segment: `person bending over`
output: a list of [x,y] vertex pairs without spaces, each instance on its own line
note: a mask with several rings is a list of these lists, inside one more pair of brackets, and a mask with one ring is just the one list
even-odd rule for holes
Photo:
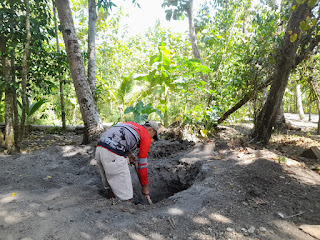
[[108,192],[108,197],[110,198],[116,196],[122,200],[129,201],[133,198],[133,190],[130,172],[128,164],[128,159],[131,164],[136,164],[136,158],[133,153],[136,148],[140,148],[138,156],[138,175],[142,187],[141,190],[143,194],[147,197],[149,193],[147,158],[151,143],[151,139],[158,140],[158,134],[159,124],[153,121],[149,121],[142,125],[132,122],[119,123],[101,134],[101,136],[96,148],[95,157],[102,179],[103,186]]

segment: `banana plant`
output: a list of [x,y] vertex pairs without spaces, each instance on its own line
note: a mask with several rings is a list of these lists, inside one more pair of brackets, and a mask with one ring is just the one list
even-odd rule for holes
[[168,49],[162,44],[158,48],[158,54],[151,57],[149,63],[152,69],[148,74],[144,74],[136,75],[134,79],[148,81],[150,84],[150,89],[152,89],[154,95],[160,96],[159,101],[161,105],[162,110],[164,113],[163,121],[165,126],[168,126],[169,118],[168,114],[169,96],[170,92],[174,91],[176,87],[175,83],[174,85],[175,76],[173,73],[175,68],[172,64],[170,57],[170,53]]
[[106,91],[109,96],[110,101],[115,102],[116,102],[119,107],[120,111],[120,115],[121,121],[124,121],[124,112],[127,106],[129,106],[138,98],[139,98],[140,93],[138,92],[139,93],[134,92],[134,78],[131,74],[127,76],[123,76],[121,77],[121,81],[119,87],[115,88],[109,84],[106,80],[98,76],[98,79],[103,82],[105,93]]
[[150,114],[155,112],[156,113],[158,114],[161,119],[163,119],[163,116],[160,110],[157,109],[152,107],[152,104],[150,103],[146,105],[141,101],[134,106],[131,106],[125,109],[124,114],[128,114],[132,112],[134,117],[134,122],[141,124],[144,124],[149,117]]
[[[27,109],[26,113],[27,117],[26,121],[27,125],[31,124],[32,123],[34,119],[32,117],[40,108],[45,102],[46,104],[46,99],[43,98],[38,101],[33,102],[32,103],[28,97],[27,102]],[[19,101],[18,104],[19,108],[20,106],[19,113],[21,115],[22,110],[22,105]]]

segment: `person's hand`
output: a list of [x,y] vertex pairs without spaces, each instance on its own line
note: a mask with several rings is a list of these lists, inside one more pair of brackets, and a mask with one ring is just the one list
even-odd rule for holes
[[147,195],[149,195],[149,184],[145,185],[142,185],[142,189],[141,190],[142,194],[146,196]]
[[130,153],[129,152],[128,158],[131,165],[135,165],[135,164],[137,160],[134,154]]

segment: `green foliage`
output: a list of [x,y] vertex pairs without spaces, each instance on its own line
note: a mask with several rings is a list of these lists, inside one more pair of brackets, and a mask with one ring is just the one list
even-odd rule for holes
[[150,86],[149,87],[158,98],[159,101],[162,106],[162,109],[164,113],[164,125],[167,126],[168,124],[168,105],[169,95],[171,91],[175,91],[176,85],[172,83],[176,77],[174,72],[175,68],[172,64],[170,57],[170,53],[168,49],[164,45],[162,42],[158,48],[158,54],[154,55],[150,57],[149,65],[152,67],[148,74],[141,74],[134,77],[138,80],[143,80],[149,82]]
[[122,82],[121,80],[120,85],[116,92],[117,92],[116,95],[117,97],[124,106],[125,104],[127,95],[133,90],[134,82],[134,78],[132,76],[128,76],[126,77],[122,77]]
[[39,109],[46,101],[45,99],[41,99],[38,101],[34,102],[30,105],[29,106],[30,102],[28,100],[28,108],[27,115],[29,118],[32,117],[33,114],[39,110]]
[[[205,137],[212,135],[214,125],[221,114],[238,102],[242,97],[268,78],[272,72],[277,55],[275,51],[284,35],[283,29],[289,18],[292,5],[284,3],[279,10],[273,1],[264,1],[254,7],[250,0],[230,1],[217,0],[211,1],[204,1],[195,17],[197,41],[203,61],[192,59],[192,51],[188,34],[175,33],[161,27],[159,22],[145,34],[134,36],[127,36],[121,24],[124,14],[117,1],[107,0],[98,0],[97,4],[96,75],[96,83],[95,100],[102,119],[109,122],[122,120],[132,112],[136,122],[143,122],[155,110],[161,113],[160,119],[168,126],[175,121],[180,121],[194,128],[194,131]],[[60,123],[59,77],[64,81],[66,117],[69,124],[82,124],[81,115],[74,88],[71,83],[70,73],[61,33],[59,33],[61,51],[57,54],[56,50],[50,5],[46,1],[38,0],[31,3],[31,29],[32,39],[30,50],[28,81],[28,97],[39,100],[43,95],[47,100],[45,113],[40,120],[46,123]],[[9,39],[8,46],[10,57],[15,53],[16,70],[15,75],[17,80],[16,89],[20,101],[21,64],[25,39],[25,24],[24,3],[20,1],[11,1],[5,0],[0,2],[1,32]],[[86,0],[77,1],[73,0],[72,5],[80,44],[86,64],[87,28]],[[168,20],[185,18],[189,0],[165,0],[162,4]],[[305,74],[302,84],[305,98],[310,96],[311,110],[317,111],[312,90],[306,86],[308,77],[319,75],[317,70],[310,74],[310,68],[317,68],[319,59],[300,70]],[[299,24],[305,38],[310,37],[315,40],[319,31],[317,20],[311,15]],[[294,78],[299,78],[293,74],[285,98],[285,109],[293,111],[294,99]],[[262,94],[255,93],[255,102],[251,104],[251,115],[260,108]],[[248,108],[244,107],[231,117],[232,120],[248,115]],[[37,116],[43,104],[35,102],[31,116]],[[4,92],[0,104],[0,116],[4,119]],[[315,0],[306,0],[311,7],[319,3]],[[299,40],[293,31],[290,35],[292,41]],[[143,105],[143,101],[151,103],[155,108],[150,105]],[[139,7],[137,1],[133,0],[131,2]],[[4,85],[0,76],[0,87]],[[3,86],[0,91],[4,91]]]
[[28,98],[27,105],[27,118],[26,123],[29,124],[30,124],[36,120],[35,116],[35,113],[39,112],[40,107],[44,104],[46,103],[46,99],[41,99],[38,101],[31,103],[29,99]]
[[160,118],[163,119],[163,115],[162,115],[160,110],[153,108],[151,103],[144,105],[142,101],[139,101],[135,106],[131,106],[125,109],[124,114],[134,113],[133,114],[134,118],[134,122],[141,124],[144,124],[149,117],[149,115],[155,112],[156,113],[157,113]]
[[[27,101],[26,122],[28,124],[30,124],[36,120],[35,115],[37,113],[40,111],[41,106],[47,102],[47,100],[42,98],[39,100],[34,102],[30,102],[30,100],[28,97]],[[19,101],[18,103],[18,107],[20,117],[21,115],[22,109],[22,105]]]
[[118,6],[111,1],[109,0],[98,0],[97,3],[97,7],[99,8],[103,8],[108,11],[108,10],[112,10],[113,7],[117,7]]
[[286,162],[286,158],[283,156],[280,157],[279,155],[278,161],[279,165],[281,163],[285,163]]
[[315,6],[317,2],[317,0],[308,0],[308,7],[312,8],[315,7]]
[[217,107],[213,106],[207,109],[204,109],[204,105],[202,104],[198,104],[200,105],[195,106],[193,110],[187,112],[183,117],[183,125],[187,125],[192,126],[194,132],[197,132],[198,130],[202,137],[207,137],[213,134],[215,130],[214,128],[217,123],[217,121],[222,110]]
[[52,127],[47,130],[46,131],[47,134],[58,134],[62,133],[62,128],[58,126],[54,126]]
[[166,10],[165,9],[166,16],[166,18],[169,22],[171,19],[178,20],[182,20],[185,18],[186,12],[185,12],[186,10],[189,6],[189,1],[187,0],[164,0],[163,4],[162,5],[163,8],[170,8]]

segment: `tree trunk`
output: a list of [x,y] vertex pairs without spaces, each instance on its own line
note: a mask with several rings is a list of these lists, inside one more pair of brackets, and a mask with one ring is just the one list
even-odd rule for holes
[[95,76],[96,70],[95,49],[95,45],[96,25],[97,16],[96,5],[96,1],[94,0],[88,0],[88,12],[89,16],[88,27],[88,80],[92,94],[94,99],[95,97]]
[[318,123],[317,134],[320,134],[320,91],[318,82],[314,77],[310,77],[308,80],[311,85],[314,92],[316,96],[316,99],[318,111],[319,118]]
[[284,105],[282,100],[282,102],[280,106],[279,110],[276,116],[275,127],[275,129],[280,130],[286,130],[287,128],[287,122],[284,115],[283,105]]
[[194,23],[193,14],[193,0],[189,0],[189,4],[186,8],[186,11],[188,15],[189,31],[190,39],[192,46],[192,48],[193,56],[197,59],[201,60],[201,57],[198,48],[196,38]]
[[235,112],[239,109],[250,100],[254,97],[254,93],[262,90],[268,86],[270,84],[271,80],[272,79],[268,79],[265,83],[262,84],[252,91],[248,93],[239,101],[231,108],[226,112],[223,115],[223,116],[218,119],[217,124],[219,124],[221,123],[228,118],[231,114]]
[[2,68],[2,75],[5,85],[5,125],[4,142],[4,146],[9,151],[7,152],[12,153],[16,152],[14,137],[14,109],[13,92],[14,86],[12,83],[12,79],[10,75],[11,73],[11,64],[10,59],[8,55],[7,48],[6,49],[7,42],[4,36],[0,36],[0,45]]
[[[268,143],[271,137],[272,131],[276,120],[276,116],[279,111],[282,101],[283,97],[288,81],[289,76],[291,71],[295,66],[295,62],[296,54],[298,47],[300,39],[301,32],[300,27],[300,22],[305,19],[310,10],[307,6],[307,3],[305,3],[300,5],[296,3],[296,8],[291,14],[286,31],[282,45],[280,46],[278,55],[276,60],[276,64],[270,91],[267,100],[265,104],[260,112],[256,122],[255,123],[254,130],[252,136],[255,140],[265,143]],[[297,39],[293,40],[295,35]]]
[[[20,147],[21,147],[18,140],[19,138],[19,127],[20,129],[19,123],[19,119],[17,95],[16,80],[16,69],[15,65],[16,53],[16,45],[13,40],[12,42],[11,51],[11,80],[13,87],[13,105],[14,131],[14,135],[15,147],[17,152],[20,152]],[[10,0],[10,13],[14,16],[15,9],[14,2]],[[11,38],[13,38],[13,35],[15,30],[15,26],[14,24],[10,24]]]
[[309,92],[309,96],[308,111],[308,121],[311,121],[312,119],[311,115],[312,113],[312,96],[311,92]]
[[20,124],[19,139],[19,146],[25,134],[25,126],[27,110],[27,91],[28,71],[28,65],[27,61],[29,53],[30,41],[31,41],[30,22],[30,15],[29,0],[25,0],[26,10],[26,31],[27,35],[26,38],[26,42],[23,55],[22,64],[22,75],[21,88],[22,108],[21,120]]
[[300,120],[304,120],[305,119],[303,107],[302,100],[302,96],[301,87],[300,83],[297,83],[296,88],[296,90],[297,104],[299,116]]
[[87,143],[95,139],[100,133],[103,129],[101,119],[96,107],[90,88],[87,78],[82,56],[72,17],[72,13],[69,4],[69,0],[56,0],[57,9],[62,29],[63,36],[69,63],[73,81],[74,86],[76,91],[77,97],[80,107],[80,109],[85,128],[85,132],[83,142]]
[[12,49],[11,56],[11,78],[12,78],[11,82],[12,82],[14,86],[13,91],[13,100],[14,124],[14,137],[16,149],[17,152],[20,152],[20,148],[21,148],[19,141],[18,141],[20,129],[19,124],[19,117],[17,101],[17,90],[15,86],[16,82],[15,65],[15,49]]
[[[60,95],[61,115],[62,127],[62,131],[66,131],[66,126],[65,109],[64,92],[64,86],[60,70],[59,73],[59,77]],[[59,39],[58,34],[58,28],[56,14],[56,8],[54,0],[53,1],[53,6],[54,20],[55,30],[56,40],[56,44],[57,52],[60,53]]]

